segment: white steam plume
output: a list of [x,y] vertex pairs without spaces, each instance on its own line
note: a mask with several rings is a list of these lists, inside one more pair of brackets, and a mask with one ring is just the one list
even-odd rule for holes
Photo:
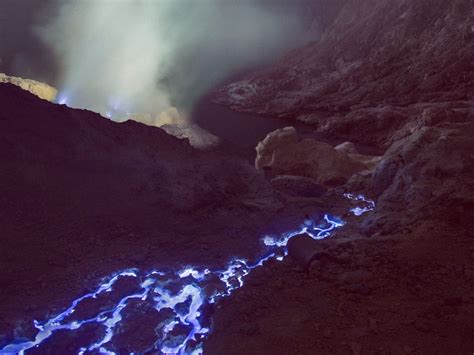
[[39,27],[40,36],[52,47],[62,66],[59,87],[62,100],[74,107],[87,108],[121,119],[128,113],[141,113],[149,116],[141,119],[156,125],[160,113],[174,106],[184,110],[189,109],[196,100],[220,80],[234,72],[272,59],[284,50],[302,43],[302,30],[298,16],[276,2],[258,0],[56,0],[54,15],[48,24]]

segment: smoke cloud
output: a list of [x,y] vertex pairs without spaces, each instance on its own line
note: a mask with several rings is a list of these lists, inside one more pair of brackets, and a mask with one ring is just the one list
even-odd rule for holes
[[283,52],[304,42],[304,31],[299,14],[291,9],[287,1],[242,0],[63,0],[56,2],[54,8],[49,10],[49,21],[38,28],[39,35],[53,50],[60,64],[59,89],[61,94],[59,100],[74,107],[91,109],[118,120],[140,112],[138,119],[151,124],[161,124],[160,120],[170,121],[170,108],[176,107],[182,112],[189,111],[194,102],[220,81],[236,72],[273,60]]

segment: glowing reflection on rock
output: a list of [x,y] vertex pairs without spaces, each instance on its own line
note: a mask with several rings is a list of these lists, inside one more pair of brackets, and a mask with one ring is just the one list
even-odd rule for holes
[[[295,235],[306,233],[316,240],[328,238],[334,230],[343,226],[344,222],[338,218],[326,214],[319,225],[308,217],[301,226],[280,236],[265,236],[262,241],[266,248],[265,255],[253,262],[240,258],[232,259],[224,269],[217,270],[188,266],[178,271],[153,270],[146,272],[130,269],[117,273],[98,286],[96,290],[78,298],[63,312],[43,323],[35,322],[38,333],[34,340],[23,342],[14,342],[1,349],[0,353],[13,354],[23,354],[25,350],[40,346],[56,332],[63,330],[75,331],[87,324],[100,324],[105,331],[102,337],[92,341],[88,346],[78,349],[79,355],[93,351],[105,354],[115,354],[113,343],[116,328],[123,320],[122,311],[128,307],[131,300],[138,300],[149,303],[158,312],[168,311],[173,315],[167,316],[163,325],[156,334],[158,338],[151,349],[166,354],[202,354],[203,343],[210,330],[210,325],[203,306],[216,304],[221,298],[230,296],[233,291],[243,286],[245,277],[254,269],[260,267],[270,260],[282,261],[288,254],[286,247],[289,240]],[[78,320],[69,320],[79,304],[86,300],[95,299],[101,295],[112,292],[118,280],[129,277],[136,282],[136,290],[122,297],[112,308],[98,312],[94,317]],[[361,195],[344,194],[347,198],[365,203],[363,207],[351,210],[356,216],[374,209],[376,204]]]

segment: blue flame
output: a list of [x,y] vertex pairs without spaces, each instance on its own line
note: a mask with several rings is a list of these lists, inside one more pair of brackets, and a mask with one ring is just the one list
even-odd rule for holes
[[69,98],[67,94],[66,93],[62,93],[57,97],[56,102],[57,103],[61,105],[67,105],[69,101]]
[[[202,354],[203,343],[211,329],[209,323],[205,320],[203,306],[215,304],[224,297],[229,297],[235,290],[244,286],[245,278],[252,270],[262,266],[270,260],[282,261],[287,255],[286,245],[293,236],[306,233],[316,240],[328,238],[334,230],[343,226],[344,222],[338,218],[326,214],[319,225],[308,217],[301,226],[280,236],[265,236],[262,241],[267,248],[266,254],[253,263],[241,258],[232,259],[224,269],[214,270],[192,266],[188,266],[178,271],[152,270],[148,272],[141,272],[136,269],[128,269],[113,275],[98,286],[95,291],[86,294],[78,298],[63,312],[43,323],[34,321],[38,332],[34,340],[9,344],[0,350],[1,354],[23,354],[27,350],[41,345],[56,332],[62,330],[74,331],[87,324],[95,323],[101,325],[105,331],[101,338],[93,340],[89,345],[78,350],[79,355],[93,350],[103,354],[116,354],[110,349],[115,333],[115,329],[122,320],[122,312],[132,299],[150,303],[157,312],[172,311],[172,314],[157,331],[157,339],[153,350],[158,350],[164,354]],[[72,315],[83,301],[96,298],[103,294],[112,292],[118,280],[123,278],[136,279],[137,286],[135,290],[122,298],[111,309],[100,311],[94,317],[78,320],[70,320]],[[358,216],[360,211],[369,212],[376,204],[361,195],[344,194],[347,198],[362,202],[366,205],[359,210],[354,209],[350,211]]]
[[376,205],[374,201],[366,198],[366,197],[360,194],[359,195],[355,195],[350,193],[345,193],[344,196],[345,197],[351,200],[364,203],[364,206],[360,207],[360,206],[350,209],[350,212],[354,214],[356,216],[360,216],[375,209]]
[[[126,105],[118,98],[110,97],[106,106],[101,108],[97,107],[94,108],[96,111],[101,113],[105,117],[111,119],[117,119],[126,118],[131,116],[131,109],[130,105]],[[59,93],[55,101],[58,105],[66,105],[72,107],[77,107],[79,108],[84,107],[74,100],[76,95],[73,90],[68,89],[66,91]]]
[[281,237],[270,236],[266,235],[263,239],[264,245],[269,246],[285,247],[290,239],[296,235],[305,233],[312,237],[315,240],[321,240],[331,236],[331,232],[335,229],[343,226],[344,222],[338,218],[330,216],[326,214],[323,219],[323,223],[317,226],[316,226],[314,221],[311,219],[306,219],[303,224],[300,228],[290,232],[284,233]]

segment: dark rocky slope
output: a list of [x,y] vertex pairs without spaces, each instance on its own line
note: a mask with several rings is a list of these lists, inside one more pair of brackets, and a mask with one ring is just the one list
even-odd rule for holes
[[192,264],[221,265],[234,255],[252,255],[258,252],[260,229],[282,204],[275,196],[269,183],[246,162],[209,152],[203,153],[194,149],[185,141],[174,138],[162,130],[131,121],[118,124],[89,111],[75,110],[41,100],[13,85],[0,84],[0,165],[0,244],[0,333],[12,337],[16,327],[16,336],[24,335],[21,327],[32,328],[32,318],[44,319],[49,311],[54,312],[63,307],[86,288],[95,286],[99,278],[129,267],[176,266]]
[[320,40],[290,53],[276,65],[253,74],[218,91],[215,96],[216,101],[238,110],[255,112],[267,115],[298,119],[315,125],[320,132],[347,140],[387,146],[385,139],[388,133],[401,127],[411,117],[421,114],[423,110],[432,106],[441,107],[447,110],[464,109],[473,105],[474,79],[472,57],[474,50],[474,32],[472,25],[474,18],[474,3],[470,0],[444,1],[440,0],[420,1],[368,1],[348,0],[334,5],[338,15]]

